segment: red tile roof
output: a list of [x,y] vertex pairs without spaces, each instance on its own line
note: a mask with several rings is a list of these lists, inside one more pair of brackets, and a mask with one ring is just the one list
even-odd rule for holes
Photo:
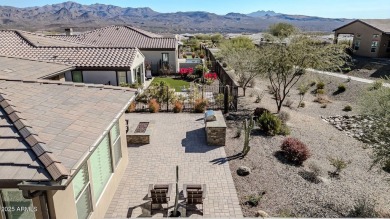
[[131,67],[134,59],[139,50],[136,48],[119,48],[97,47],[83,47],[45,46],[41,46],[37,47],[25,38],[22,35],[26,33],[21,34],[17,31],[4,30],[0,30],[0,55],[6,56],[27,58],[32,59],[54,62],[70,65],[77,67],[125,67],[123,68]]
[[176,38],[172,37],[165,37],[133,27],[127,26],[118,26],[114,25],[98,29],[88,32],[77,35],[66,36],[62,35],[56,36],[51,36],[53,37],[70,41],[77,43],[81,43],[91,45],[109,47],[136,47],[142,50],[145,49],[176,49],[177,42]]

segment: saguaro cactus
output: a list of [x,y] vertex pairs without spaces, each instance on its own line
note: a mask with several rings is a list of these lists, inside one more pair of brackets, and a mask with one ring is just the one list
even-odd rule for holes
[[250,150],[250,146],[249,145],[251,132],[254,126],[254,124],[253,117],[251,117],[249,121],[249,123],[247,119],[244,121],[244,131],[245,135],[244,142],[244,147],[242,152],[242,156],[246,156]]

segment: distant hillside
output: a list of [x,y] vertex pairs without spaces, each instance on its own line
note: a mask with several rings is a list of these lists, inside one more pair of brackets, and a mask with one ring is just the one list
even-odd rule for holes
[[279,22],[286,22],[294,24],[304,31],[330,31],[350,21],[347,19],[334,19],[295,15],[290,15],[280,14],[273,11],[259,11],[248,14],[231,13],[224,15],[218,15],[213,13],[197,11],[193,12],[160,13],[148,8],[122,8],[117,6],[100,4],[84,5],[73,2],[66,2],[62,3],[37,7],[20,8],[5,6],[0,6],[0,29],[20,29],[32,31],[42,30],[57,31],[63,32],[63,28],[72,27],[77,31],[83,31],[114,24],[121,25],[131,25],[155,32],[166,33],[226,32],[234,33],[241,32],[260,32],[266,30],[271,24]]

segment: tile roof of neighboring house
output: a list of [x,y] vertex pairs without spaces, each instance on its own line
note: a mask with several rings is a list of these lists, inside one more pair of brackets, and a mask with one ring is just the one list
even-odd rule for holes
[[78,42],[74,42],[64,39],[59,39],[41,34],[28,32],[24,31],[15,30],[15,32],[16,32],[32,44],[37,47],[83,47],[90,46],[92,45],[83,44]]
[[172,37],[165,37],[136,28],[128,26],[118,26],[114,25],[98,29],[88,32],[77,35],[65,36],[63,35],[51,36],[60,39],[64,39],[75,42],[98,46],[111,47],[136,47],[142,50],[145,49],[175,49],[177,42],[176,38]]
[[335,31],[336,31],[349,25],[356,22],[361,22],[366,24],[380,31],[385,33],[390,34],[390,19],[361,19],[359,20],[355,20],[334,30]]
[[6,56],[19,57],[61,63],[71,65],[77,67],[118,67],[129,68],[132,64],[135,57],[139,51],[137,48],[118,48],[96,47],[62,47],[58,46],[42,47],[36,47],[32,44],[16,31],[0,30],[0,55]]
[[[30,145],[25,141],[23,137],[18,131],[19,125],[17,126],[12,122],[5,111],[0,106],[0,181],[5,181],[12,179],[19,181],[48,181],[52,179],[50,175],[42,163],[33,151]],[[2,98],[0,95],[0,99]]]
[[[28,81],[9,80],[0,78],[0,108],[1,112],[0,129],[1,136],[13,137],[17,140],[0,137],[0,179],[21,180],[24,172],[31,181],[48,180],[58,180],[68,177],[83,162],[86,157],[96,146],[104,135],[129,105],[135,93],[135,90],[121,87],[44,80]],[[13,149],[26,152],[17,152]],[[24,168],[19,170],[16,166]]]
[[42,79],[54,76],[67,71],[75,69],[74,67],[67,65],[50,62],[32,60],[19,58],[0,56],[0,77],[6,77],[14,79]]

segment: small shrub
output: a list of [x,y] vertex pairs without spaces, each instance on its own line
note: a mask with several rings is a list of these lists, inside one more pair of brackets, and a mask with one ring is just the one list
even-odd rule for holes
[[325,87],[325,83],[321,81],[317,83],[317,90],[320,89],[324,89]]
[[305,106],[305,102],[301,102],[299,106],[299,107],[304,108]]
[[174,105],[173,111],[174,113],[178,113],[182,112],[183,108],[183,106],[182,102],[178,101],[176,101]]
[[283,123],[286,123],[289,119],[290,121],[290,114],[288,112],[282,111],[280,113],[279,111],[278,117],[280,118]]
[[325,94],[325,90],[323,89],[317,89],[316,92],[316,94]]
[[273,136],[279,134],[282,126],[282,121],[276,116],[268,112],[264,112],[259,118],[258,120],[258,124],[261,129],[268,135]]
[[152,113],[157,113],[159,111],[160,107],[160,106],[156,99],[151,99],[149,103],[149,111]]
[[196,56],[196,54],[194,53],[192,53],[192,58],[195,58]]
[[257,107],[254,111],[254,117],[257,117],[258,118],[264,114],[265,112],[269,113],[271,112],[267,109],[259,107]]
[[128,112],[135,112],[136,108],[136,104],[134,101],[129,105],[128,110]]
[[347,111],[346,112],[352,111],[352,106],[348,105],[344,107],[343,110],[343,111]]
[[202,60],[204,58],[204,54],[200,54],[199,56]]
[[369,88],[370,91],[375,90],[379,90],[383,85],[383,81],[381,80],[376,80],[376,82],[375,80]]
[[194,109],[195,113],[204,113],[205,111],[205,109],[207,105],[207,100],[205,99],[197,99],[195,100]]
[[328,96],[324,95],[317,95],[317,96],[314,100],[314,102],[321,103],[319,104],[324,104],[331,103],[331,101],[330,101]]
[[222,63],[223,68],[226,68],[227,67],[227,63],[225,62]]
[[282,124],[282,125],[278,134],[285,136],[290,135],[291,132],[289,128],[286,124]]
[[281,146],[281,149],[284,153],[287,160],[295,164],[300,165],[306,160],[310,157],[310,153],[307,147],[304,143],[299,140],[295,138],[286,138],[283,142]]
[[187,55],[183,55],[183,58],[186,59],[187,57]]
[[265,192],[264,192],[260,194],[257,194],[251,195],[248,197],[248,201],[246,203],[252,206],[253,207],[258,206],[259,203],[263,196],[263,194],[265,194]]
[[370,200],[369,200],[365,198],[363,199],[358,199],[353,208],[349,213],[347,216],[349,217],[362,218],[376,218],[380,217],[379,213],[375,210],[375,206],[376,204]]
[[321,108],[327,108],[327,104],[323,104],[322,103]]
[[284,105],[287,107],[291,108],[291,107],[294,102],[295,101],[290,100],[292,99],[287,99]]
[[344,84],[340,84],[338,87],[337,92],[336,90],[337,93],[341,93],[346,91],[346,86]]
[[347,165],[351,163],[351,161],[345,161],[344,159],[340,158],[335,158],[329,157],[328,159],[331,165],[335,167],[335,170],[329,174],[333,177],[336,177],[340,175],[341,171],[347,167]]
[[316,85],[316,81],[312,81],[311,83],[310,81],[310,86],[312,87]]

